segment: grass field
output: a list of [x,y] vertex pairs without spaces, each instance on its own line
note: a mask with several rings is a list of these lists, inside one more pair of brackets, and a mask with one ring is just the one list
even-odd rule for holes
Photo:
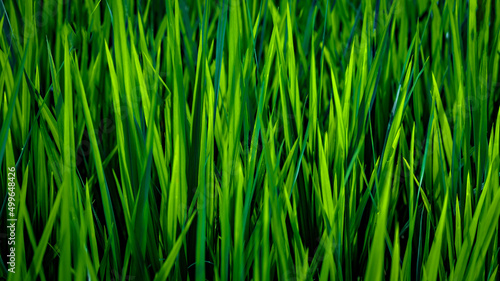
[[316,0],[312,1],[174,0],[0,0],[0,179],[2,205],[0,215],[1,280],[17,281],[46,280],[156,280],[499,280],[500,152],[500,2],[493,0]]

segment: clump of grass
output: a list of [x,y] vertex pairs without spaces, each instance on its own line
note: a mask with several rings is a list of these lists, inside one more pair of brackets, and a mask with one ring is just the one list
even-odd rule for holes
[[87,0],[74,6],[69,0],[33,1],[0,1],[0,121],[0,180],[4,196],[0,219],[6,222],[7,167],[17,167],[16,219],[16,274],[8,273],[2,253],[1,277],[8,280],[487,280],[496,280],[498,271],[500,198],[500,98],[499,65],[500,53],[500,5],[493,0],[445,1],[257,1],[228,0],[210,1],[107,1]]

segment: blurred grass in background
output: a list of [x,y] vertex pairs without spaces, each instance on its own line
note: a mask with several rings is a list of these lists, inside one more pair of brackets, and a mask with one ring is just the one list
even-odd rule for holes
[[0,220],[6,222],[7,167],[17,167],[17,195],[16,274],[6,272],[7,240],[1,239],[2,278],[13,280],[497,280],[499,248],[500,95],[499,64],[500,4],[496,1],[320,0],[316,1],[166,0],[97,0],[0,0],[0,122],[0,180],[4,196]]

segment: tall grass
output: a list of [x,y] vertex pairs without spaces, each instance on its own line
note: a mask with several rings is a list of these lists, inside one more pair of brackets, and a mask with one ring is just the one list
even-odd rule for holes
[[[232,0],[202,1],[29,0],[23,1],[0,0],[0,121],[0,180],[4,197],[1,212],[2,279],[11,280],[369,280],[497,280],[499,260],[500,172],[500,86],[499,75],[500,43],[500,3],[490,0],[430,1],[382,0],[254,1]],[[7,172],[9,167],[16,167],[16,273],[7,272]]]

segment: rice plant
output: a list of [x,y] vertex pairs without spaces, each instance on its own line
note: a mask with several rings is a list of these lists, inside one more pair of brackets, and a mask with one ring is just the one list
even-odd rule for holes
[[310,1],[182,0],[22,0],[0,0],[0,184],[3,196],[0,217],[1,279],[10,281],[53,280],[258,280],[498,280],[500,193],[500,76],[500,2],[489,0],[314,0]]

